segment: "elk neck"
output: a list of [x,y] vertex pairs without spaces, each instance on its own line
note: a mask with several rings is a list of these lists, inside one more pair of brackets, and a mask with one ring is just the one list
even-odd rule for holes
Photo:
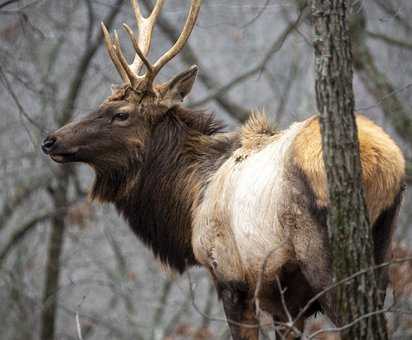
[[132,229],[163,263],[180,272],[184,271],[187,266],[196,264],[191,243],[192,235],[192,218],[193,212],[202,200],[202,195],[212,175],[239,145],[239,135],[235,133],[224,133],[222,124],[216,121],[213,115],[203,112],[196,112],[178,107],[167,112],[154,127],[148,141],[145,145],[144,155],[138,178],[133,187],[124,198],[115,202],[118,211],[125,217]]

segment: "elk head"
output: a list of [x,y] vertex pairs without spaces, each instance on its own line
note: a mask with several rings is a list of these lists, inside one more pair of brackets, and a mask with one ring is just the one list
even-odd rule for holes
[[[138,27],[138,37],[127,24],[122,24],[129,37],[136,53],[132,64],[128,64],[121,48],[119,38],[115,30],[113,39],[104,24],[101,25],[107,50],[112,61],[123,80],[123,84],[113,89],[112,95],[107,98],[97,109],[77,121],[72,122],[49,134],[42,144],[42,151],[58,163],[73,162],[80,162],[87,163],[95,169],[97,175],[105,173],[115,177],[130,170],[132,164],[135,170],[142,160],[142,152],[153,125],[172,108],[180,104],[190,91],[193,85],[198,69],[195,65],[162,84],[154,84],[154,79],[164,65],[179,53],[187,41],[196,22],[202,0],[192,0],[190,10],[181,34],[175,44],[152,65],[147,58],[150,48],[153,29],[165,0],[158,0],[148,18],[143,16],[136,0],[131,1]],[[142,66],[146,67],[146,72],[141,74]]]

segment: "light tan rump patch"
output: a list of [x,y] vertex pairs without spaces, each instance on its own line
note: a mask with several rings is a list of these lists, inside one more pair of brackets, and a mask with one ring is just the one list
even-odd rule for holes
[[[358,128],[358,135],[360,146],[360,152],[365,198],[372,224],[383,209],[388,208],[393,202],[396,195],[399,191],[404,177],[405,167],[405,162],[401,151],[394,141],[378,126],[364,116],[357,115],[356,120]],[[328,205],[326,177],[323,160],[320,129],[319,116],[308,118],[306,125],[298,135],[294,142],[293,153],[294,162],[303,172],[307,177],[317,199],[317,203],[319,207],[324,207]]]

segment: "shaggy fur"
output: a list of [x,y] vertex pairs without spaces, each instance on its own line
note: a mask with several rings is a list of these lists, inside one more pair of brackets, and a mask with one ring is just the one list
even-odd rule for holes
[[[378,126],[364,116],[358,115],[356,119],[358,128],[358,133],[360,148],[360,155],[362,166],[365,197],[369,212],[371,222],[374,222],[382,210],[391,206],[402,185],[404,179],[405,163],[402,153],[399,148],[385,132]],[[316,195],[318,202],[318,206],[324,207],[328,206],[326,177],[322,154],[322,148],[320,130],[320,126],[318,117],[309,118],[305,127],[295,140],[293,153],[295,160],[295,165],[305,173],[312,188]]]
[[[81,161],[90,164],[96,172],[96,179],[91,194],[93,198],[113,203],[137,235],[163,263],[180,272],[192,265],[199,264],[207,268],[216,284],[228,318],[238,322],[255,323],[254,303],[257,281],[261,280],[258,296],[261,308],[272,315],[274,321],[285,321],[286,317],[277,285],[276,276],[280,281],[281,287],[286,288],[285,300],[292,317],[296,316],[309,299],[333,282],[328,248],[326,216],[328,206],[326,180],[323,164],[319,124],[316,117],[294,124],[288,130],[278,131],[269,124],[264,114],[254,113],[246,124],[237,132],[224,133],[223,126],[208,113],[189,110],[177,106],[167,110],[157,101],[157,94],[140,94],[125,87],[117,90],[98,110],[79,122],[69,124],[50,135],[58,141],[49,155],[57,161]],[[404,160],[399,148],[381,129],[364,117],[357,117],[367,207],[373,223],[376,262],[380,263],[386,258],[400,204],[404,170]],[[326,294],[311,306],[303,317],[322,309],[332,320],[336,316],[331,296]],[[239,338],[257,339],[257,329],[232,326],[232,333]],[[119,112],[131,113],[129,120],[113,122]],[[382,272],[381,287],[384,291],[387,283],[386,272]],[[262,275],[262,265],[265,261],[266,267]]]
[[[223,126],[213,119],[212,115],[200,112],[189,111],[180,108],[171,110],[164,115],[154,126],[146,143],[143,153],[142,165],[138,173],[139,180],[135,184],[121,200],[113,200],[117,208],[127,220],[135,233],[149,246],[162,262],[181,272],[188,266],[196,263],[191,245],[192,223],[192,211],[196,208],[205,187],[210,176],[233,151],[237,146],[238,137],[232,134],[226,135],[221,134]],[[108,185],[113,187],[119,183],[113,182]],[[107,180],[112,180],[111,175]]]
[[[327,186],[322,154],[319,121],[316,117],[295,124],[281,132],[271,127],[264,114],[254,113],[238,133],[224,133],[222,125],[210,114],[184,109],[179,106],[192,89],[198,70],[195,65],[162,84],[153,84],[158,65],[163,65],[161,59],[140,78],[124,65],[124,57],[103,26],[109,54],[125,82],[96,110],[78,122],[68,124],[48,136],[42,144],[42,150],[57,162],[84,162],[95,170],[96,178],[91,194],[92,198],[113,203],[139,237],[162,262],[182,273],[189,265],[200,264],[208,269],[214,281],[221,299],[235,339],[258,339],[258,327],[238,326],[246,323],[257,325],[255,306],[257,299],[261,309],[271,314],[274,321],[288,321],[278,285],[287,289],[284,298],[293,319],[312,296],[332,283],[331,265],[325,218],[328,207]],[[357,118],[366,203],[373,226],[376,263],[383,261],[387,253],[400,203],[405,163],[399,148],[379,127],[363,117]],[[333,303],[328,292],[312,305],[304,317],[322,308],[333,321],[337,320]],[[193,4],[187,24],[189,34],[196,20],[200,3]],[[145,29],[148,48],[151,33]],[[304,320],[300,319],[297,326],[302,328]],[[387,286],[383,277],[382,290]],[[171,51],[178,52],[176,44]]]

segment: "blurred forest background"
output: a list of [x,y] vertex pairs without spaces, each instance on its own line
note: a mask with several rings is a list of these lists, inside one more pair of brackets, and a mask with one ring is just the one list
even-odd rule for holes
[[[110,205],[102,206],[87,201],[87,191],[93,179],[92,171],[84,166],[58,166],[40,153],[39,143],[47,133],[77,116],[92,110],[110,93],[110,86],[120,81],[105,51],[100,30],[100,21],[113,28],[120,28],[122,22],[134,24],[129,0],[1,0],[0,5],[0,314],[1,325],[0,339],[79,339],[78,329],[80,325],[83,339],[214,339],[230,337],[220,304],[205,271],[196,268],[181,277],[165,271],[128,228]],[[315,113],[312,36],[310,9],[305,0],[206,0],[203,4],[198,22],[184,51],[160,75],[162,81],[192,64],[200,65],[200,73],[188,105],[209,108],[232,129],[246,119],[250,109],[264,109],[280,128]],[[408,187],[412,182],[412,0],[354,0],[353,26],[354,34],[353,46],[355,73],[354,85],[357,109],[382,126],[400,145],[408,160]],[[393,339],[412,339],[412,263],[405,263],[391,268],[391,297],[400,309],[411,312],[388,315]],[[155,30],[151,57],[155,58],[172,44],[185,20],[189,1],[167,0]],[[394,244],[394,252],[397,257],[412,256],[412,193],[407,189]],[[323,320],[318,316],[306,324],[308,332],[323,326]],[[140,0],[144,8],[153,6],[151,0]],[[321,339],[332,339],[331,334]]]

